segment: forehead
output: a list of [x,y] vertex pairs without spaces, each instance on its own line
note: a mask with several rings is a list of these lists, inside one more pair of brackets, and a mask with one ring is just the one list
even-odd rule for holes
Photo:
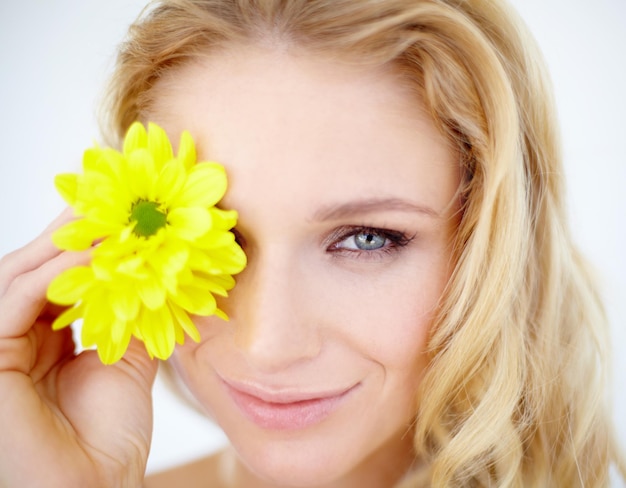
[[182,130],[189,130],[197,141],[201,158],[215,160],[227,166],[232,190],[238,189],[240,194],[260,197],[289,199],[306,197],[336,199],[368,192],[379,198],[415,195],[431,200],[432,206],[442,208],[449,202],[448,190],[455,186],[456,157],[445,139],[436,129],[415,94],[389,69],[359,67],[325,59],[300,56],[276,50],[247,49],[224,52],[197,60],[169,74],[155,89],[155,102],[148,117],[164,127],[174,140]]

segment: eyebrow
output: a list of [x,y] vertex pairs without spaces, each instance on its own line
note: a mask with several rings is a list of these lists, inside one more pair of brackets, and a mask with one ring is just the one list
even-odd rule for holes
[[388,211],[417,212],[436,219],[440,214],[430,207],[405,200],[397,198],[383,198],[381,199],[370,199],[356,200],[341,204],[334,204],[323,207],[316,211],[313,217],[313,221],[321,221],[334,220],[369,213]]

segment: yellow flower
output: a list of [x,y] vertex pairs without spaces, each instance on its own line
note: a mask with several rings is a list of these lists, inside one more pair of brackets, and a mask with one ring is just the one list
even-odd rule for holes
[[85,347],[96,347],[102,363],[111,364],[122,358],[132,336],[143,341],[150,356],[165,359],[173,353],[175,343],[184,343],[185,333],[195,341],[200,341],[200,334],[188,314],[226,316],[216,305],[214,295],[225,296],[235,283],[233,276],[246,266],[246,257],[230,231],[236,223],[237,212],[214,207],[226,192],[227,182],[224,167],[214,162],[196,162],[196,150],[191,134],[183,132],[176,157],[164,129],[150,123],[147,130],[137,121],[128,129],[122,153],[109,148],[93,147],[84,153],[82,174],[61,174],[56,177],[55,184],[62,197],[72,206],[78,219],[57,230],[51,239],[62,250],[79,251],[93,247],[91,265],[74,267],[63,272],[53,280],[48,289],[48,300],[70,307],[53,322],[53,329],[60,329],[82,318],[82,342]]

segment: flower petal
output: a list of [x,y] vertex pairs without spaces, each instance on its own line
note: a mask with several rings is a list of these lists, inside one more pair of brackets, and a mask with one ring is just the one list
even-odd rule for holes
[[185,169],[188,170],[192,168],[196,163],[197,158],[196,154],[196,150],[194,141],[191,135],[188,131],[183,131],[181,135],[179,145],[178,152],[177,156],[180,161]]
[[197,248],[207,251],[224,247],[234,246],[232,245],[239,246],[235,242],[235,237],[233,233],[227,230],[222,230],[216,227],[214,220],[211,230],[194,241]]
[[126,177],[126,161],[123,154],[111,148],[102,148],[99,153],[99,157],[97,160],[97,165],[94,169],[99,171],[108,176],[114,181],[116,185],[119,185],[125,181]]
[[229,321],[229,317],[228,316],[225,312],[218,308],[217,308],[214,313],[214,315],[220,318],[225,321]]
[[76,203],[77,185],[77,181],[78,179],[76,174],[69,174],[60,174],[56,175],[54,181],[55,187],[65,202],[72,206]]
[[185,185],[177,198],[173,202],[173,206],[187,207],[192,206],[209,207],[215,205],[225,195],[227,184],[225,169],[220,164],[209,162],[198,163],[198,164],[191,168]]
[[155,277],[152,277],[147,279],[142,280],[137,283],[137,292],[143,303],[148,309],[154,310],[164,305],[166,297],[166,290]]
[[198,207],[181,207],[171,210],[168,214],[168,221],[170,225],[169,229],[172,234],[184,240],[192,240],[197,238],[204,234],[210,229],[212,220],[210,214],[206,208]]
[[184,330],[177,321],[174,320],[175,340],[176,344],[184,344],[185,340],[185,334]]
[[79,305],[69,308],[62,313],[53,321],[52,326],[52,330],[59,330],[69,325],[75,321],[81,318],[83,313],[83,306]]
[[85,250],[92,246],[95,241],[107,235],[107,230],[102,225],[86,219],[81,219],[69,223],[61,227],[54,232],[51,237],[53,242],[59,249],[73,251],[80,251]]
[[189,246],[181,245],[179,241],[170,240],[162,245],[149,262],[155,272],[163,278],[176,277],[187,264],[189,256]]
[[216,303],[215,298],[204,290],[190,286],[180,287],[177,293],[170,296],[171,301],[191,314],[207,316],[213,314],[216,309]]
[[150,355],[162,359],[167,359],[173,352],[176,340],[176,334],[172,315],[167,307],[163,307],[153,311],[146,309],[143,310],[138,323],[141,336]]
[[119,264],[115,267],[115,271],[131,278],[140,279],[146,276],[146,271],[144,266],[145,262],[143,255],[137,253],[133,253],[128,256],[124,255],[120,257]]
[[48,287],[47,292],[47,296],[48,300],[60,305],[71,305],[81,300],[88,289],[92,286],[93,280],[93,272],[89,266],[78,266],[66,270],[62,272],[54,278]]
[[[234,285],[234,279],[229,275],[219,275],[229,278],[232,282],[223,282],[219,279],[213,279],[215,276],[197,274],[194,278],[192,285],[196,288],[204,290],[208,293],[226,297],[228,295],[227,290],[232,288]],[[225,283],[227,287],[224,286]]]
[[131,334],[131,329],[128,323],[120,320],[115,320],[111,326],[111,337],[102,334],[97,342],[97,351],[101,361],[104,365],[112,364],[120,360],[126,351],[130,342]]
[[215,229],[216,228],[226,230],[230,230],[235,226],[238,219],[238,215],[237,211],[233,210],[226,210],[215,207],[211,207],[209,210],[213,219]]
[[184,186],[186,175],[184,167],[180,161],[173,159],[164,165],[157,178],[155,185],[155,194],[161,202],[167,203],[173,201]]
[[110,306],[116,318],[120,321],[126,322],[134,320],[137,316],[140,309],[141,302],[138,295],[128,286],[119,286],[110,292]]
[[161,168],[174,157],[171,144],[165,131],[159,126],[153,123],[148,123],[148,149],[153,157],[156,171],[160,171]]
[[225,274],[237,274],[243,270],[247,263],[247,257],[241,248],[235,242],[230,246],[224,246],[214,249],[208,248],[194,249],[189,258],[189,266],[193,269],[214,275]]
[[129,128],[126,134],[124,141],[123,150],[123,154],[128,157],[131,153],[137,149],[147,147],[147,134],[144,125],[139,122],[134,122]]
[[128,164],[128,169],[129,187],[136,200],[147,200],[154,201],[154,188],[156,179],[154,159],[147,149],[137,149],[130,154],[127,158]]
[[195,341],[196,343],[200,342],[201,337],[199,332],[197,328],[187,313],[182,308],[178,306],[173,303],[170,303],[170,309],[174,318],[180,325],[191,339]]
[[84,347],[91,347],[103,342],[108,337],[110,337],[110,326],[115,319],[111,310],[107,305],[109,301],[109,297],[104,288],[100,287],[93,290],[88,299],[84,302],[83,324],[81,330],[81,342]]

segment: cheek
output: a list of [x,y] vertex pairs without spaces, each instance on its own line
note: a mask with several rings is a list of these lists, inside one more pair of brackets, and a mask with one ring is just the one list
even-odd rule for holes
[[199,352],[207,343],[222,340],[227,336],[231,334],[233,330],[231,324],[213,316],[207,317],[201,317],[195,316],[193,320],[200,333],[201,340],[197,343],[187,337],[184,344],[177,344],[174,353],[169,361],[174,369],[183,381],[194,394],[198,386],[198,382],[201,384],[207,379],[206,368],[203,364],[202,356]]
[[431,310],[425,310],[422,302],[410,296],[405,300],[401,299],[402,292],[395,296],[396,300],[380,300],[377,304],[366,303],[358,309],[358,318],[354,322],[354,328],[350,331],[353,341],[359,343],[362,351],[374,361],[378,363],[386,369],[398,369],[403,370],[412,366],[421,354],[425,344],[432,318]]
[[326,316],[334,322],[335,333],[341,333],[344,340],[350,343],[353,350],[357,350],[361,355],[383,367],[387,374],[391,371],[409,377],[415,377],[415,371],[423,368],[424,357],[423,352],[437,306],[447,278],[447,274],[439,271],[440,266],[426,267],[416,267],[406,266],[397,273],[388,274],[368,283],[360,283],[352,287],[345,284],[332,288],[333,299],[327,301],[337,305],[327,311]]

